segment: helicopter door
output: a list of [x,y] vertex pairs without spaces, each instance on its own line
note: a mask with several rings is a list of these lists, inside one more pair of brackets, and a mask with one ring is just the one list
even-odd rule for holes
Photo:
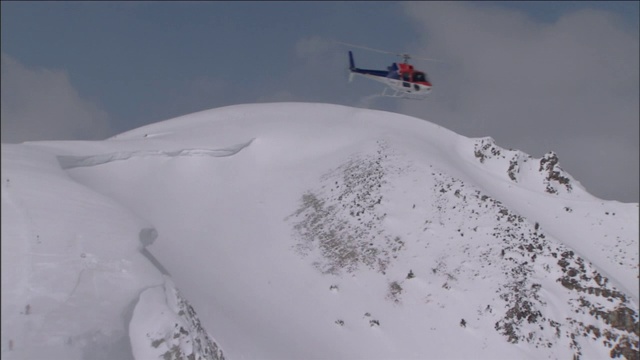
[[410,87],[410,82],[409,84],[410,78],[410,74],[407,72],[406,72],[402,74],[403,84],[404,87]]

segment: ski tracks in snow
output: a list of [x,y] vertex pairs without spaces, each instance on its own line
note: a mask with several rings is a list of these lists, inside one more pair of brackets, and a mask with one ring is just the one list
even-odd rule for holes
[[250,145],[256,139],[253,138],[247,142],[224,148],[216,149],[181,149],[169,151],[159,150],[141,150],[118,152],[103,154],[84,156],[77,156],[61,155],[57,157],[61,167],[65,170],[80,167],[96,166],[116,161],[126,160],[131,158],[155,156],[160,157],[204,156],[215,157],[227,157],[235,155]]

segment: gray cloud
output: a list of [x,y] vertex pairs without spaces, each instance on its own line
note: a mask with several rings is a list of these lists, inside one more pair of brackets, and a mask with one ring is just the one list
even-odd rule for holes
[[14,143],[26,141],[51,140],[81,140],[102,139],[113,135],[109,122],[109,115],[93,102],[82,98],[70,83],[68,75],[64,71],[43,69],[30,69],[3,53],[1,59],[1,139],[3,143]]
[[[597,135],[585,136],[577,135],[567,139],[556,146],[558,154],[564,154],[560,159],[562,167],[570,173],[575,174],[579,172],[580,176],[574,175],[591,193],[605,199],[625,199],[629,202],[638,202],[633,200],[634,193],[631,191],[636,188],[635,197],[637,194],[639,173],[638,164],[640,160],[638,150],[638,145],[615,136],[601,136]],[[588,152],[584,153],[586,148]]]
[[581,182],[594,195],[607,199],[615,198],[638,203],[639,99],[639,35],[625,31],[619,19],[604,11],[582,10],[567,14],[554,23],[537,23],[518,12],[497,8],[480,8],[468,3],[448,2],[410,2],[405,4],[406,12],[425,35],[414,43],[418,55],[441,58],[446,62],[416,64],[428,71],[434,84],[433,97],[423,102],[404,102],[399,111],[439,123],[467,137],[492,136],[501,146],[519,149],[538,157],[551,150],[558,152],[562,166]]
[[230,104],[237,89],[231,85],[227,83],[223,80],[210,77],[201,76],[181,82],[173,88],[164,90],[164,101],[157,106],[152,107],[148,109],[147,116],[158,121],[166,120],[175,117],[212,108],[218,107]]
[[260,88],[260,93],[256,96],[257,102],[281,101],[325,102],[341,104],[349,104],[355,102],[359,95],[354,94],[348,81],[348,58],[345,49],[337,46],[334,40],[318,36],[300,37],[293,46],[290,53],[286,55],[295,59],[294,65],[291,66],[287,73],[280,77],[273,77],[270,83]]
[[292,93],[288,91],[278,91],[262,96],[258,97],[256,102],[260,103],[269,102],[289,102],[296,101],[296,96]]

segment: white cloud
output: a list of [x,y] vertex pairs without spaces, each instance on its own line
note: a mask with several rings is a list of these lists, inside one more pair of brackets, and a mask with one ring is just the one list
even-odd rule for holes
[[[628,183],[638,184],[639,80],[639,42],[637,34],[626,32],[622,22],[611,14],[603,11],[583,10],[567,14],[554,23],[538,23],[516,11],[455,2],[405,2],[406,12],[425,36],[415,41],[416,54],[445,59],[445,64],[431,63],[415,64],[427,70],[435,86],[430,99],[423,102],[403,102],[401,112],[439,123],[467,136],[493,136],[501,146],[517,148],[537,157],[550,150],[566,149],[569,154],[559,159],[568,168],[574,168],[574,176],[586,184],[604,180],[608,183],[586,188],[597,196],[605,196],[594,189],[620,186],[628,201],[638,201],[638,188]],[[578,173],[589,176],[592,168],[600,164],[576,160],[582,156],[586,159],[601,158],[610,151],[612,141],[631,145],[618,148],[607,165],[613,175],[607,178],[580,179]],[[590,141],[601,136],[608,141]]]
[[113,135],[109,122],[109,115],[96,104],[81,97],[70,82],[69,77],[64,71],[38,68],[32,69],[25,66],[3,52],[1,59],[1,135],[2,143],[13,143],[26,141],[49,140],[81,140],[102,139]]

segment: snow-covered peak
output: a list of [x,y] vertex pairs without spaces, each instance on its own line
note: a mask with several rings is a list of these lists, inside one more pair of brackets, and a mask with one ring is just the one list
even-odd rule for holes
[[2,356],[9,358],[122,358],[285,359],[318,358],[344,359],[433,358],[599,358],[620,355],[630,358],[638,355],[638,204],[623,204],[594,198],[562,167],[553,151],[537,160],[520,151],[503,149],[490,138],[469,139],[429,122],[404,115],[327,104],[275,103],[239,105],[204,111],[142,127],[104,141],[86,142],[39,142],[2,146]]

